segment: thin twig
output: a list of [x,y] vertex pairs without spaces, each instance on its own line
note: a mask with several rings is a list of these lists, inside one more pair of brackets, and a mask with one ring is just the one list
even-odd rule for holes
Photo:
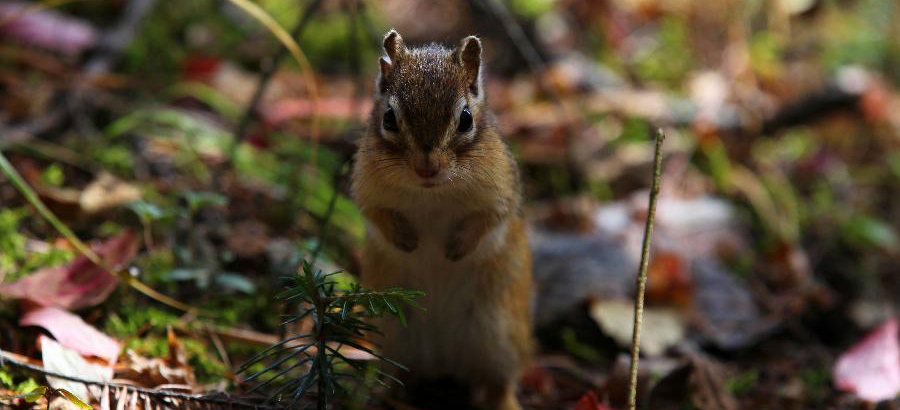
[[52,377],[85,384],[90,385],[128,390],[150,396],[165,398],[171,398],[204,403],[263,410],[280,410],[281,407],[256,404],[234,399],[225,399],[206,396],[180,393],[169,391],[145,388],[119,383],[91,380],[47,370],[42,367],[19,361],[11,357],[0,349],[0,367],[5,367],[9,365],[22,369],[42,374],[47,377]]
[[640,336],[644,303],[644,298],[649,260],[651,237],[655,216],[661,178],[662,146],[665,139],[665,134],[661,128],[657,133],[654,158],[653,179],[649,196],[649,202],[642,246],[640,267],[637,278],[637,293],[634,305],[634,315],[631,354],[628,405],[630,410],[636,410],[636,405]]
[[[228,154],[225,159],[225,163],[217,169],[221,171],[227,170],[230,167],[237,149],[244,140],[248,137],[249,131],[249,127],[255,116],[263,96],[264,95],[282,60],[289,55],[289,51],[287,47],[281,46],[278,51],[271,59],[268,63],[263,65],[257,85],[251,100],[239,121],[235,133],[235,137],[230,146]],[[314,0],[307,5],[302,15],[290,32],[290,37],[294,39],[299,39],[314,14],[322,4],[323,0]],[[217,176],[214,180],[219,181]]]
[[[533,74],[538,77],[542,76],[546,70],[546,65],[536,47],[529,39],[524,30],[510,10],[504,0],[478,0],[485,9],[497,19],[519,53],[526,61]],[[566,168],[569,175],[571,188],[578,191],[583,185],[583,174],[576,160],[575,136],[587,127],[587,123],[582,112],[571,115],[562,98],[554,87],[545,87],[544,90],[553,102],[554,110],[558,118],[562,120],[566,131]]]
[[501,23],[505,31],[510,38],[516,48],[528,64],[531,70],[535,73],[543,73],[545,66],[536,47],[529,40],[524,30],[509,10],[503,0],[481,0],[483,4]]

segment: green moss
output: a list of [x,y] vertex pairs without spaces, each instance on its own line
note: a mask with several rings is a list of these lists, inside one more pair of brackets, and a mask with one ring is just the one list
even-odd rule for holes
[[138,306],[132,301],[123,301],[115,312],[110,313],[105,323],[104,328],[107,333],[119,339],[127,339],[133,337],[142,331],[146,330],[151,331],[164,331],[167,326],[179,324],[179,318],[175,314],[152,307],[144,306]]
[[0,210],[0,261],[0,271],[8,273],[3,281],[8,282],[16,280],[40,269],[62,265],[74,259],[75,253],[52,246],[45,251],[38,252],[26,250],[27,239],[19,230],[20,226],[25,225],[30,212],[27,208],[10,208]]

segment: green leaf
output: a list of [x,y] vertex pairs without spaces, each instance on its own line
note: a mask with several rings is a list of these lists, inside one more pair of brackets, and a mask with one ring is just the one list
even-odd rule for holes
[[845,236],[852,242],[861,246],[875,246],[887,250],[894,250],[900,247],[900,239],[890,224],[884,221],[875,218],[862,215],[857,215],[850,220],[845,228]]
[[67,400],[75,405],[81,409],[86,410],[93,410],[92,406],[89,405],[80,400],[80,399],[71,393],[64,389],[57,389],[56,392],[60,394]]
[[165,213],[162,209],[155,205],[145,201],[137,201],[128,204],[127,207],[132,211],[143,221],[151,221],[159,219],[165,216]]
[[188,204],[188,206],[191,211],[196,211],[207,206],[225,206],[228,202],[228,198],[218,193],[201,191],[186,191],[183,195]]
[[61,166],[57,162],[50,165],[42,172],[41,177],[42,182],[50,186],[59,187],[63,185],[65,181],[65,176]]
[[256,286],[254,282],[241,275],[233,273],[220,273],[214,276],[214,281],[223,288],[229,290],[236,290],[248,294],[252,294],[256,292]]
[[13,381],[12,376],[7,373],[6,371],[2,370],[0,370],[0,382],[2,382],[4,386],[9,387],[13,387]]
[[19,383],[13,391],[22,392],[31,391],[41,386],[32,378],[30,377],[24,381]]
[[207,105],[215,111],[232,120],[236,120],[240,117],[241,109],[234,102],[214,88],[202,83],[191,81],[176,84],[167,91],[168,96],[174,99],[188,97],[194,98],[202,102]]
[[47,390],[47,386],[38,386],[32,390],[27,393],[20,395],[16,396],[17,398],[21,398],[25,400],[30,403],[34,403],[46,394]]

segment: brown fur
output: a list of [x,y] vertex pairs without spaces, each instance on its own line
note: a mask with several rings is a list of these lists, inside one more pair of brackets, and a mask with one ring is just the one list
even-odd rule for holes
[[[397,32],[391,31],[385,38],[386,57],[381,59],[381,69],[369,129],[360,140],[353,175],[353,195],[370,225],[363,250],[362,282],[372,288],[402,287],[426,292],[420,302],[428,311],[408,310],[409,324],[404,328],[391,319],[380,322],[385,354],[410,368],[410,373],[397,375],[408,382],[425,381],[449,376],[469,385],[475,402],[490,409],[519,410],[515,394],[516,382],[532,351],[530,311],[531,273],[529,249],[522,216],[520,185],[516,163],[495,127],[493,118],[484,101],[480,40],[468,36],[455,50],[433,45],[408,50]],[[471,132],[457,132],[463,105],[469,108],[474,124]],[[399,132],[389,132],[382,127],[383,115],[389,108],[395,111]],[[415,173],[423,166],[440,172],[427,182]]]

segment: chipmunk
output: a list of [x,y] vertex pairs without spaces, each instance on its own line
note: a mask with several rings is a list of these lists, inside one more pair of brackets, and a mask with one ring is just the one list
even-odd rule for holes
[[397,375],[408,384],[448,377],[469,387],[471,402],[489,409],[520,409],[515,393],[518,378],[532,351],[530,297],[532,281],[531,258],[523,216],[520,182],[516,163],[496,127],[494,118],[486,104],[483,81],[482,42],[475,36],[467,37],[454,49],[434,44],[408,49],[400,35],[392,30],[384,36],[384,50],[368,129],[359,141],[352,178],[352,193],[368,224],[361,265],[362,284],[375,289],[399,287],[426,292],[419,302],[426,310],[409,309],[406,327],[393,320],[379,321],[384,355],[408,367],[410,372]]

